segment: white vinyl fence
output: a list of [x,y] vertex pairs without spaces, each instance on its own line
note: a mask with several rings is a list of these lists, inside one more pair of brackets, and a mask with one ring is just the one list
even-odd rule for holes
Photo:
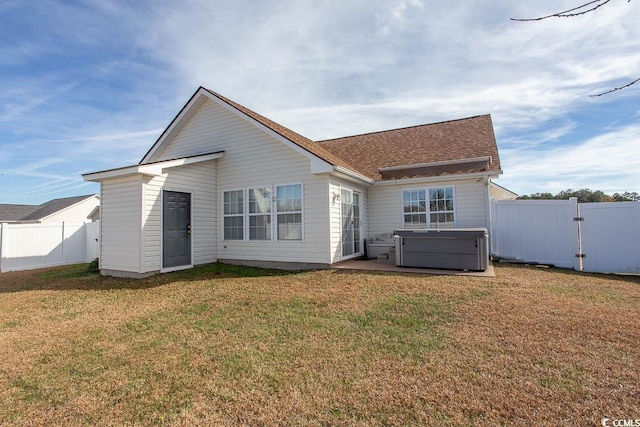
[[89,262],[99,256],[99,221],[90,223],[15,224],[4,223],[0,224],[0,272],[24,270],[53,266]]
[[491,205],[492,222],[491,243],[491,252],[494,257],[518,261],[553,265],[583,271],[609,273],[640,273],[640,203],[634,202],[599,203],[578,203],[576,198],[568,200],[492,200]]

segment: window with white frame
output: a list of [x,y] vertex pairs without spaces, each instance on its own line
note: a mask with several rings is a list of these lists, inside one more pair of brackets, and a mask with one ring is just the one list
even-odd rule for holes
[[272,192],[269,186],[264,188],[259,188],[249,189],[248,200],[249,230],[249,240],[272,240],[272,223],[271,219],[272,205]]
[[293,184],[291,185],[276,186],[276,206],[277,240],[302,240],[302,184]]
[[303,232],[303,203],[302,184],[292,184],[288,185],[269,186],[250,188],[246,190],[239,190],[223,191],[224,240],[242,240],[261,241],[284,240],[302,240]]
[[412,229],[419,228],[427,228],[426,193],[425,189],[412,189],[403,191],[404,228]]
[[223,202],[224,239],[225,240],[244,240],[244,190],[224,191]]
[[438,187],[429,189],[429,224],[430,228],[453,228],[455,223],[454,204],[454,194],[453,187]]
[[403,190],[403,204],[404,228],[451,228],[455,226],[454,191],[453,187],[437,187],[425,189],[415,189]]

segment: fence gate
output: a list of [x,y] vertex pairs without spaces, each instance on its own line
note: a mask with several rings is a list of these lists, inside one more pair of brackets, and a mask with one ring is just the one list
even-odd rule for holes
[[577,199],[573,198],[569,200],[491,200],[491,252],[494,257],[533,263],[548,264],[583,271],[609,273],[640,273],[640,202],[592,203],[577,204]]
[[584,271],[593,272],[640,273],[640,202],[617,202],[615,203],[591,203],[579,204],[580,215],[583,219],[581,226],[582,252],[583,252],[582,265]]
[[553,265],[566,268],[574,268],[574,263],[578,240],[577,229],[574,224],[574,218],[577,214],[577,200],[498,200],[492,199],[491,210],[492,215],[491,222],[492,226],[490,239],[492,255],[505,259]]

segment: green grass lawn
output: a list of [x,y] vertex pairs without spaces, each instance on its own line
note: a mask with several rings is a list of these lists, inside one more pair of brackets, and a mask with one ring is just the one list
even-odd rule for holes
[[85,272],[86,265],[0,274],[0,425],[593,425],[599,425],[601,418],[640,419],[640,277],[581,274],[557,269],[496,265],[496,278],[428,276],[335,271],[290,273],[216,264],[140,280],[106,278]]

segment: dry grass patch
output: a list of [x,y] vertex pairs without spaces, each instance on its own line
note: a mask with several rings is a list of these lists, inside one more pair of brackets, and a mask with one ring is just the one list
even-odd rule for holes
[[0,425],[401,425],[463,425],[598,424],[603,416],[640,419],[639,364],[640,278],[580,274],[561,270],[496,265],[497,278],[443,277],[326,271],[285,274],[274,271],[213,265],[137,281],[87,275],[81,266],[0,275]]

